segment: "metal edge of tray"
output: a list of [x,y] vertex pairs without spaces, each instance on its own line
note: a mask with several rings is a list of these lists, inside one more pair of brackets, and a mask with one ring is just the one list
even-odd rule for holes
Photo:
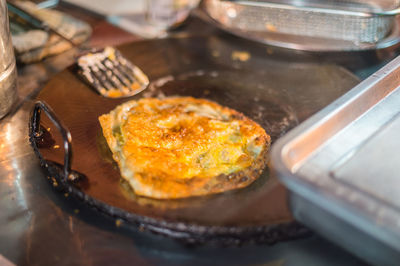
[[[296,174],[296,163],[303,162],[332,137],[365,113],[376,104],[398,88],[398,81],[391,79],[391,75],[400,76],[400,57],[398,57],[331,104],[323,109],[278,140],[272,147],[271,156],[272,170],[293,194],[290,203],[295,218],[309,226],[359,256],[369,259],[375,263],[378,260],[393,263],[392,259],[398,259],[395,255],[400,255],[399,235],[385,226],[384,221],[378,226],[373,220],[369,219],[371,212],[364,206],[352,206],[348,197],[356,196],[376,204],[376,200],[367,197],[360,192],[349,190],[339,193],[333,189],[328,189],[319,182],[312,182],[303,176]],[[343,226],[336,226],[339,232],[329,231],[329,224],[319,222],[321,218],[314,215],[316,209],[336,217]],[[365,252],[372,246],[371,241],[365,245],[361,238],[347,233],[345,227],[358,228],[360,232],[359,236],[363,234],[372,241],[376,241],[375,245],[382,249],[373,253]],[[335,120],[340,112],[345,112],[351,105],[360,104],[360,100],[368,96],[373,98],[364,106],[357,105],[359,111],[351,113],[343,120]],[[310,139],[310,133],[318,128],[327,125],[332,131],[320,138]],[[301,145],[307,143],[307,151],[292,158],[290,152],[294,145]],[[306,202],[311,203],[308,208],[303,205],[299,212],[297,199],[302,199]],[[360,240],[358,247],[356,243],[353,238]],[[385,256],[389,253],[393,255],[392,257]],[[330,182],[338,182],[331,178]],[[348,241],[344,246],[343,241]]]
[[[361,43],[357,44],[350,41],[302,36],[297,36],[289,34],[270,32],[258,32],[244,31],[240,29],[230,27],[210,15],[205,4],[204,4],[197,10],[196,15],[205,21],[214,25],[220,29],[242,38],[248,39],[268,45],[295,50],[315,52],[343,52],[364,51],[379,50],[391,47],[399,43],[400,41],[400,27],[399,23],[394,23],[394,26],[390,34],[381,40],[375,43]],[[399,21],[400,19],[394,18],[395,20]]]
[[[298,4],[296,3],[289,3],[292,1],[270,1],[244,0],[229,0],[229,2],[240,5],[244,5],[257,7],[264,8],[274,7],[279,8],[295,10],[317,12],[330,14],[349,15],[364,17],[381,16],[389,16],[396,15],[400,13],[400,5],[392,9],[388,10],[375,11],[373,10],[367,11],[341,7],[339,6],[335,7],[331,6],[331,7],[325,6],[327,7],[319,6],[307,5],[307,1],[304,1]],[[226,1],[228,0],[221,0]]]
[[[398,265],[398,261],[400,261],[400,254],[395,250],[384,243],[377,241],[370,235],[366,234],[356,226],[349,223],[332,213],[323,208],[317,204],[294,192],[289,193],[289,206],[294,212],[295,217],[314,231],[335,243],[339,246],[349,251],[361,259],[369,262],[374,265]],[[318,220],[312,218],[318,216]]]

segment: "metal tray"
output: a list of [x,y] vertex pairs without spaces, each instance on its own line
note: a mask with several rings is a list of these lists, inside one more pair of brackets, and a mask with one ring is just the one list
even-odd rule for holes
[[272,148],[272,162],[275,172],[291,191],[290,202],[294,216],[300,221],[364,259],[379,265],[396,265],[400,260],[400,208],[399,187],[400,143],[398,135],[400,122],[400,56],[343,96],[293,130],[274,144]]
[[[139,197],[125,192],[120,183],[120,174],[107,153],[107,149],[98,120],[99,115],[106,113],[127,99],[110,99],[100,96],[77,77],[71,66],[53,78],[39,94],[38,99],[47,102],[54,112],[41,103],[36,106],[32,122],[31,140],[36,151],[40,152],[42,165],[47,171],[50,183],[105,213],[140,229],[162,234],[191,243],[214,242],[229,244],[238,244],[247,242],[270,243],[306,236],[307,230],[295,223],[288,209],[285,189],[276,178],[269,175],[268,166],[258,181],[247,188],[212,196],[181,200],[162,201]],[[119,47],[122,54],[142,69],[152,82],[148,88],[131,99],[153,96],[185,95],[204,97],[242,112],[262,125],[271,136],[274,141],[287,131],[343,94],[359,81],[352,74],[340,67],[329,65],[276,60],[266,52],[265,47],[239,39],[232,40],[215,35],[206,36],[171,38],[136,42]],[[38,128],[39,112],[45,113],[51,117],[56,127],[42,115],[40,121],[53,140],[41,143],[35,137]],[[75,184],[65,180],[70,167],[75,171],[87,176],[86,182]],[[71,149],[75,159],[69,160]],[[67,128],[72,136],[72,141],[68,138]],[[58,128],[64,137],[60,136]]]
[[236,35],[258,41],[267,44],[293,49],[313,51],[349,51],[379,49],[391,46],[399,42],[399,29],[397,21],[400,8],[400,2],[392,0],[380,1],[315,1],[311,0],[303,1],[239,1],[205,0],[202,6],[207,15],[203,16],[221,28]]

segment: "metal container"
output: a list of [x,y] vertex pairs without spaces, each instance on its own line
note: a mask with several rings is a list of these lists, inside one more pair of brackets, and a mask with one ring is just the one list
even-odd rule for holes
[[400,151],[400,56],[334,102],[277,141],[272,148],[272,164],[278,176],[291,191],[290,203],[294,216],[300,221],[362,258],[379,265],[397,265],[400,260]]
[[0,64],[0,118],[4,117],[10,110],[17,97],[16,84],[16,67],[14,54],[9,27],[8,14],[5,0],[0,0]]
[[311,0],[301,1],[287,0],[279,1],[275,0],[263,1],[239,1],[205,0],[204,8],[210,17],[222,27],[232,33],[274,45],[304,50],[361,50],[387,47],[399,41],[399,32],[397,22],[400,5],[400,1],[396,0],[367,1],[353,0],[333,1],[335,0],[321,1]]

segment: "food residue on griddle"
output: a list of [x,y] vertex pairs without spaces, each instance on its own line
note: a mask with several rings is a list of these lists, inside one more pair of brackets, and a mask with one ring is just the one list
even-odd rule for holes
[[245,51],[233,51],[231,56],[232,60],[236,60],[244,62],[249,60],[251,57],[250,53],[249,53]]

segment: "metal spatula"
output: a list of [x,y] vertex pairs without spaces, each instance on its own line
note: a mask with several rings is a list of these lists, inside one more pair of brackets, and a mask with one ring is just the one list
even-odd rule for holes
[[98,51],[86,53],[78,58],[79,74],[98,92],[104,97],[113,98],[130,97],[144,90],[149,83],[149,79],[139,68],[122,56],[120,52],[111,47],[107,47]]

